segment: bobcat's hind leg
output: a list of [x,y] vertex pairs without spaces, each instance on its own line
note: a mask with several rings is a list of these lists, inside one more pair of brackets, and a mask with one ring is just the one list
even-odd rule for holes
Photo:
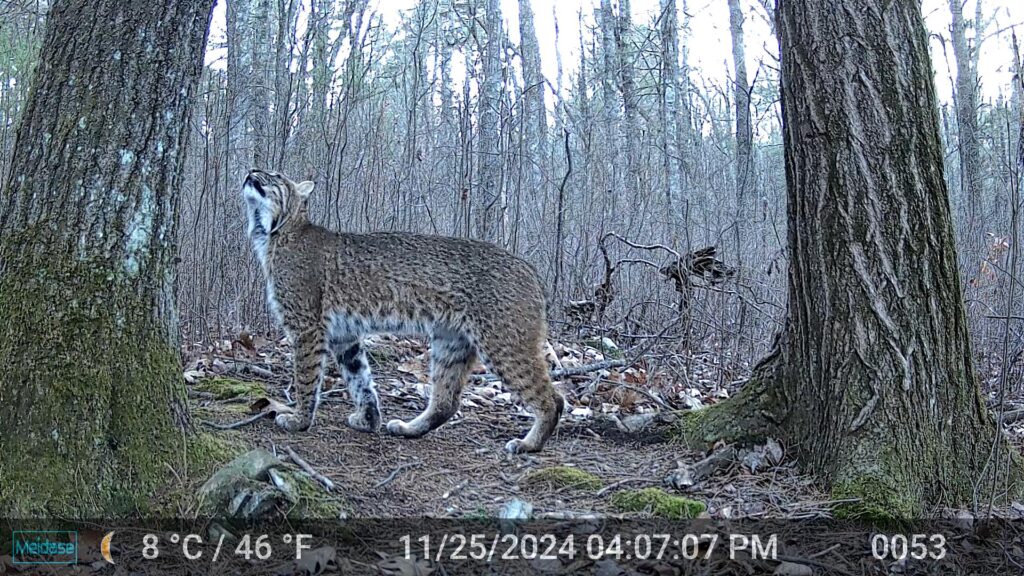
[[292,393],[296,403],[295,414],[278,414],[274,422],[280,427],[291,432],[307,430],[313,423],[320,399],[320,392],[326,351],[323,331],[317,327],[296,333],[294,340],[293,377]]
[[352,336],[340,336],[332,334],[329,344],[330,349],[336,360],[349,388],[350,395],[355,406],[354,412],[347,417],[348,426],[361,432],[375,432],[380,428],[381,418],[379,399],[372,377],[365,350],[359,338]]
[[557,426],[563,410],[564,401],[561,395],[553,386],[550,377],[547,363],[541,351],[539,343],[530,345],[528,350],[503,346],[493,346],[490,350],[485,347],[484,351],[493,371],[499,376],[507,388],[517,393],[532,410],[535,416],[534,424],[524,438],[511,440],[505,445],[505,450],[510,453],[538,452],[542,448]]
[[426,411],[408,423],[396,419],[388,422],[387,429],[391,434],[413,438],[419,437],[447,422],[457,411],[460,405],[461,391],[477,357],[476,348],[464,334],[448,329],[435,329],[432,337],[430,353],[431,367],[432,391]]

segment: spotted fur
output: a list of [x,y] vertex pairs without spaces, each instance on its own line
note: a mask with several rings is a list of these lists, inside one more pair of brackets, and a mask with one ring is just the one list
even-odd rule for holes
[[511,440],[505,448],[512,453],[539,451],[556,427],[564,405],[561,395],[553,388],[542,351],[547,332],[543,291],[534,270],[526,262],[491,244],[465,239],[404,233],[337,234],[309,222],[307,204],[313,182],[294,183],[283,175],[254,169],[247,177],[241,191],[247,207],[249,236],[266,277],[269,305],[295,346],[292,393],[301,409],[295,414],[278,416],[277,425],[291,431],[306,430],[314,421],[327,354],[335,358],[349,388],[355,409],[348,419],[348,426],[366,432],[378,431],[381,421],[379,400],[362,343],[363,337],[374,332],[424,334],[430,336],[432,393],[426,410],[410,422],[391,420],[386,427],[391,434],[417,438],[447,422],[458,409],[461,391],[477,359],[482,360],[534,410],[535,422],[525,438]]

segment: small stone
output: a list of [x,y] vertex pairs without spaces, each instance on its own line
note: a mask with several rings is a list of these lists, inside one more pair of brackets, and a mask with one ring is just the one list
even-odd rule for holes
[[533,512],[533,505],[528,502],[516,498],[511,500],[502,506],[498,514],[500,530],[504,533],[509,533],[514,531],[517,524],[530,518]]
[[809,576],[813,575],[813,569],[807,565],[790,562],[783,562],[772,572],[776,576]]
[[769,462],[773,465],[777,465],[781,464],[784,454],[784,452],[781,446],[777,440],[773,438],[769,438],[766,443],[765,447]]
[[649,412],[647,413],[635,414],[623,417],[616,423],[621,431],[628,433],[633,433],[641,431],[649,426],[658,420],[659,413]]
[[[206,511],[214,515],[226,512],[232,516],[250,517],[251,514],[268,510],[278,500],[284,500],[283,494],[265,482],[270,479],[268,471],[272,468],[283,465],[280,460],[264,449],[255,449],[238,457],[216,472],[199,490],[199,496]],[[269,488],[282,498],[268,498],[265,488]]]

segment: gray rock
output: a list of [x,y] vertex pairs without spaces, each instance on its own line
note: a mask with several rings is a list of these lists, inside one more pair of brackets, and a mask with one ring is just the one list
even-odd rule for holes
[[205,512],[216,515],[226,513],[230,516],[237,517],[252,518],[267,512],[277,503],[287,499],[286,495],[267,482],[271,479],[269,471],[274,467],[283,466],[282,462],[266,450],[254,449],[238,457],[216,472],[198,491]]
[[515,498],[505,503],[498,512],[500,530],[504,533],[509,533],[514,532],[517,525],[523,521],[529,519],[533,512],[533,505],[528,502]]

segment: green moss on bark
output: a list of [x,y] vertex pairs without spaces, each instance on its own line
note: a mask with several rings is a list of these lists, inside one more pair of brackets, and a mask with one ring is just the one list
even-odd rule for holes
[[895,475],[864,471],[864,474],[839,479],[833,483],[831,495],[834,500],[849,501],[840,503],[833,511],[835,518],[865,521],[880,525],[893,525],[902,521],[920,517],[922,510],[920,496],[910,493],[912,489],[909,483],[899,481]]
[[17,238],[10,238],[0,252],[7,255],[0,285],[0,367],[0,455],[0,516],[26,517],[59,515],[75,517],[125,514],[148,509],[147,498],[168,479],[168,466],[181,461],[187,425],[187,408],[178,352],[163,321],[154,311],[160,307],[147,296],[151,292],[122,277],[105,263],[46,255],[35,256],[19,248]]
[[150,506],[148,513],[155,516],[187,517],[198,510],[197,489],[218,469],[249,448],[236,431],[222,431],[215,433],[196,433],[187,437],[181,460],[167,465],[175,466],[166,483],[149,502]]
[[678,412],[672,433],[673,439],[694,450],[702,450],[719,441],[729,442],[752,443],[762,441],[771,434],[770,425],[766,414],[770,412],[769,403],[773,397],[768,392],[766,380],[755,378],[747,382],[739,393],[732,398],[702,409]]

